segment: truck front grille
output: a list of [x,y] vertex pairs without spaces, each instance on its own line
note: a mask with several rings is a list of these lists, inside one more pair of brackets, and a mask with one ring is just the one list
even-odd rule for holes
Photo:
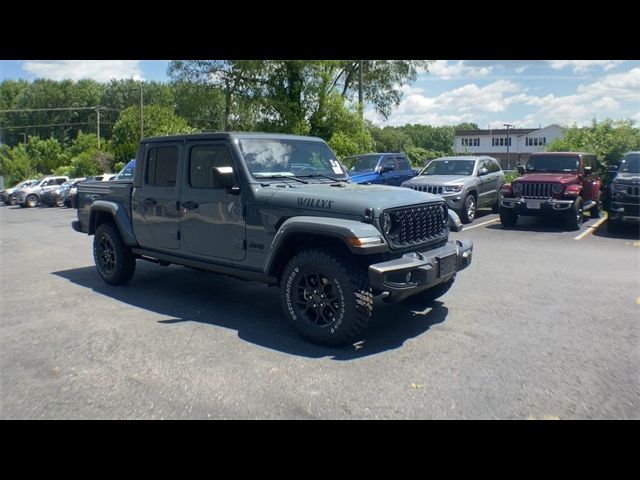
[[640,196],[640,186],[630,186],[627,191],[627,194],[630,196]]
[[446,240],[448,233],[448,213],[446,205],[442,202],[437,203],[407,207],[387,211],[392,220],[392,228],[387,238],[388,241],[393,248],[404,248],[436,240]]
[[443,187],[441,186],[425,185],[417,185],[413,186],[410,186],[410,188],[415,190],[418,191],[435,194],[440,195],[444,194],[443,193]]
[[522,196],[529,198],[552,198],[552,191],[553,183],[523,183],[523,189]]

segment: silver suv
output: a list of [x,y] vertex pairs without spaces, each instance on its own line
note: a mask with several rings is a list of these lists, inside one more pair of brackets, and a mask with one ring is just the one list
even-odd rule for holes
[[449,207],[459,213],[463,223],[470,223],[475,217],[477,208],[491,207],[494,213],[499,212],[499,192],[505,181],[504,174],[499,164],[495,158],[486,156],[453,156],[434,159],[421,171],[419,175],[405,182],[401,186],[442,196]]
[[28,187],[20,189],[16,194],[15,193],[17,202],[22,207],[35,207],[39,202],[44,193],[58,188],[70,179],[66,176],[52,176],[50,177],[46,177]]

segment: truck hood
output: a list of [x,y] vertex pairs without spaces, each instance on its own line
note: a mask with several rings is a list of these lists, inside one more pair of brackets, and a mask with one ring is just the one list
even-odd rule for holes
[[547,182],[560,183],[564,185],[575,183],[579,183],[579,178],[578,174],[572,173],[533,173],[531,174],[526,174],[515,179],[512,183],[519,182],[525,182],[540,183]]
[[380,185],[363,185],[347,183],[333,184],[326,183],[278,187],[273,185],[264,189],[264,194],[268,190],[274,192],[267,201],[272,206],[294,209],[339,214],[362,217],[365,209],[372,208],[376,218],[383,210],[411,205],[427,203],[442,200],[438,196],[405,188]]
[[369,181],[373,181],[379,178],[379,174],[373,170],[368,172],[352,172],[354,173],[349,172],[349,178],[352,182],[357,183],[364,183]]
[[636,184],[640,183],[640,173],[632,172],[622,172],[617,174],[613,181],[616,183],[631,184]]
[[472,177],[469,176],[455,175],[420,175],[422,176],[417,176],[402,183],[406,186],[417,185],[446,185],[463,183]]

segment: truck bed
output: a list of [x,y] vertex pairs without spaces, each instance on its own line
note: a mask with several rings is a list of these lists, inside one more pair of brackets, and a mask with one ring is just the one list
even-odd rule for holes
[[82,182],[77,185],[77,193],[78,217],[80,224],[80,228],[82,232],[88,233],[91,204],[97,200],[106,200],[116,202],[123,206],[126,209],[127,215],[130,219],[131,211],[131,197],[133,185],[132,180],[121,180],[117,181],[100,181]]

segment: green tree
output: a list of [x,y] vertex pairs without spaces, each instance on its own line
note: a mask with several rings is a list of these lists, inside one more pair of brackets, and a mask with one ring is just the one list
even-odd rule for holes
[[[130,107],[122,111],[119,118],[114,126],[111,150],[116,160],[126,162],[135,156],[140,138],[140,111],[138,107]],[[195,130],[183,119],[174,114],[172,109],[159,106],[149,106],[144,109],[144,130],[145,136],[150,136],[191,133]]]
[[37,176],[36,170],[31,162],[30,157],[24,144],[19,144],[15,147],[11,147],[6,144],[0,145],[0,173],[5,179],[6,184],[13,185],[23,180]]
[[634,126],[633,120],[615,120],[607,119],[598,123],[594,118],[590,127],[579,127],[575,125],[564,130],[564,138],[558,138],[547,146],[547,151],[584,151],[596,154],[603,166],[616,165],[627,151],[640,149],[640,129]]
[[67,163],[68,157],[64,154],[62,146],[55,138],[42,139],[36,136],[31,136],[28,141],[27,152],[31,160],[31,163],[37,172],[44,174],[50,174],[57,168]]

